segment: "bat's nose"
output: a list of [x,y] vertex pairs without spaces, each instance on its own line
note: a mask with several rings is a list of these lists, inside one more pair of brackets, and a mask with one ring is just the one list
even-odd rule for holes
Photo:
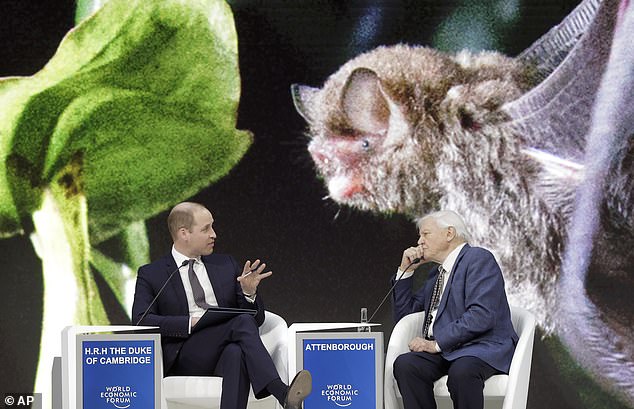
[[315,163],[320,166],[324,166],[330,164],[332,160],[329,153],[322,147],[314,143],[309,143],[308,150]]

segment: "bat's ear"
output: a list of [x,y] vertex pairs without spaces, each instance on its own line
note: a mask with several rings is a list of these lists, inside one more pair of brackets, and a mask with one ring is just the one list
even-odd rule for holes
[[390,114],[388,99],[381,86],[381,81],[375,72],[366,68],[357,68],[349,76],[343,88],[341,98],[341,107],[353,128],[363,132],[372,133],[382,133],[388,130]]
[[291,93],[295,107],[298,112],[308,123],[312,123],[315,116],[314,114],[316,102],[315,100],[319,89],[303,85],[295,84],[291,84]]

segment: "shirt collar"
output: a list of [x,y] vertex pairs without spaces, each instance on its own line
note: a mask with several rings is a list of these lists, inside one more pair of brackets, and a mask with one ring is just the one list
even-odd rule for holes
[[[172,251],[171,253],[177,266],[182,266],[183,263],[187,260],[191,259],[191,258],[184,255],[178,251],[176,250],[174,246],[172,246]],[[196,258],[194,258],[197,262],[201,262],[201,258],[200,256]]]
[[442,265],[443,269],[448,272],[451,272],[457,259],[459,254],[462,249],[466,244],[467,243],[463,243],[457,247],[450,253],[449,254],[443,262]]

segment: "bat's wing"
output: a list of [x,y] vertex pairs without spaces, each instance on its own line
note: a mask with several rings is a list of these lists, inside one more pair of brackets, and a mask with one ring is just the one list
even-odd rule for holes
[[[601,277],[608,277],[616,272],[612,268],[630,275],[632,270],[631,245],[613,246],[614,242],[620,240],[631,243],[634,226],[634,196],[632,187],[634,147],[633,141],[634,129],[634,58],[632,43],[634,36],[634,1],[622,0],[620,7],[608,58],[600,77],[600,82],[588,120],[589,126],[585,137],[584,176],[576,192],[570,223],[557,291],[560,296],[560,333],[571,354],[586,368],[618,395],[623,396],[630,405],[634,404],[634,365],[631,359],[632,350],[625,346],[631,345],[631,334],[610,324],[610,318],[588,294],[585,287],[589,269],[600,269]],[[609,254],[605,255],[593,251],[596,243],[606,239],[600,234],[606,231],[612,235]],[[606,263],[606,258],[618,263]]]
[[521,139],[525,154],[537,162],[542,168],[537,192],[554,211],[566,219],[573,212],[576,189],[584,178],[585,170],[586,136],[591,126],[591,117],[597,94],[609,57],[618,10],[618,0],[585,0],[560,24],[552,29],[516,58],[533,68],[539,83],[521,97],[504,105],[501,109],[508,114],[510,127]]
[[544,79],[520,98],[504,105],[502,109],[510,116],[511,124],[522,137],[528,153],[547,167],[565,169],[568,163],[574,172],[574,164],[582,164],[585,147],[585,136],[589,128],[591,111],[608,58],[618,6],[617,0],[585,0],[562,23],[552,29],[516,58],[535,67],[537,79]]
[[[589,128],[585,139],[584,176],[577,190],[574,205],[568,237],[568,241],[575,244],[566,250],[562,269],[575,275],[583,281],[600,223],[600,210],[603,206],[612,219],[608,224],[614,222],[624,231],[631,232],[634,227],[632,184],[633,171],[632,158],[634,154],[633,138],[634,132],[634,55],[631,42],[634,38],[634,3],[622,1],[608,60],[600,81],[591,114],[588,118]],[[632,390],[634,396],[634,382]]]
[[[509,124],[521,138],[525,153],[542,165],[541,192],[545,200],[569,217],[576,203],[582,203],[580,197],[573,196],[583,194],[575,189],[586,183],[602,186],[606,180],[598,180],[599,175],[607,176],[609,167],[618,166],[616,152],[626,150],[630,134],[623,130],[631,120],[632,89],[634,67],[628,54],[632,54],[632,30],[629,26],[634,5],[630,0],[585,0],[560,24],[551,30],[516,58],[536,68],[536,77],[544,79],[521,97],[502,106],[510,119]],[[600,164],[595,164],[599,148],[609,146],[613,155],[602,157]]]
[[534,65],[537,71],[536,76],[540,82],[546,79],[559,66],[586,31],[594,19],[601,4],[601,0],[587,0],[578,5],[562,22],[550,30],[520,54],[517,58],[523,61],[528,62]]

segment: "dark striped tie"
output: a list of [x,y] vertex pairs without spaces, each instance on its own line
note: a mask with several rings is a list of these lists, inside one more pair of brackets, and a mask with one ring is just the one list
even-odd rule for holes
[[212,307],[205,301],[205,294],[201,284],[196,275],[193,267],[196,260],[194,259],[190,259],[189,262],[188,276],[192,289],[194,300],[197,305],[202,308],[206,309]]
[[432,317],[432,312],[437,309],[441,299],[442,292],[444,280],[444,275],[445,271],[441,264],[438,268],[438,275],[434,287],[431,301],[429,309],[430,310],[426,312],[426,316],[423,331],[423,338],[430,340],[434,340],[433,336],[429,336],[428,334],[431,323]]

